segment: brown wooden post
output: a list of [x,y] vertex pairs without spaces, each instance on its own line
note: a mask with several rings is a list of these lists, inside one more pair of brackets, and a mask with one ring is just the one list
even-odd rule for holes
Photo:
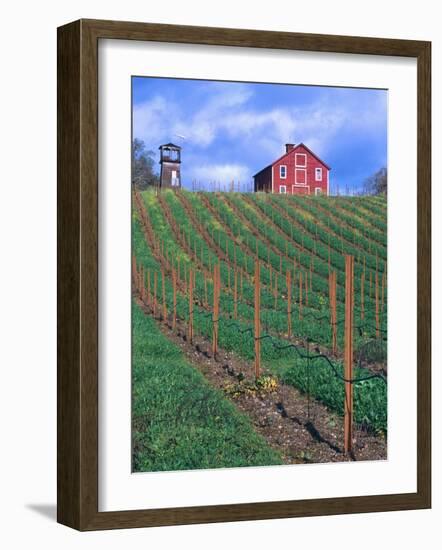
[[156,316],[157,302],[157,279],[158,275],[156,269],[154,272],[154,279],[153,298],[153,312],[154,316]]
[[299,310],[298,308],[299,319],[302,320],[302,312],[303,292],[303,284],[302,275],[302,271],[300,268],[299,273]]
[[208,294],[207,279],[207,275],[205,271],[204,273],[204,303],[207,307],[208,305]]
[[277,309],[278,290],[278,275],[275,271],[275,277],[274,296],[274,309]]
[[234,269],[234,319],[237,319],[237,315],[238,289],[238,280],[237,271],[238,270]]
[[378,272],[376,269],[375,278],[375,311],[376,333],[376,338],[380,338],[380,332],[379,311],[379,291],[378,276]]
[[219,311],[219,286],[218,282],[219,274],[219,264],[215,264],[213,274],[213,319],[212,344],[212,348],[213,354],[215,358],[218,350],[218,333]]
[[346,276],[345,285],[345,333],[344,356],[345,399],[344,406],[344,449],[345,453],[350,453],[352,449],[353,409],[353,385],[351,381],[353,377],[353,303],[354,296],[353,294],[354,276],[354,258],[350,255],[345,255],[345,272]]
[[254,328],[255,350],[255,378],[258,379],[260,375],[261,363],[261,355],[260,324],[260,265],[258,259],[255,263],[255,269],[254,302]]
[[189,271],[189,285],[188,289],[189,297],[189,314],[188,335],[188,339],[191,344],[193,343],[193,321],[194,305],[193,300],[194,278],[194,273],[192,267]]
[[175,330],[176,326],[176,318],[177,298],[177,275],[175,269],[173,269],[172,272],[173,295],[173,312],[172,325],[172,329]]
[[364,308],[364,295],[365,275],[365,270],[363,269],[361,273],[361,280],[360,284],[361,290],[361,305],[360,303],[361,312],[360,314],[361,320],[364,320],[364,313],[365,315]]
[[384,308],[385,289],[386,283],[386,265],[384,262],[384,268],[382,276],[382,280],[381,297],[381,315],[383,314]]
[[291,336],[292,331],[291,314],[291,290],[292,286],[291,279],[291,274],[290,270],[287,270],[286,276],[287,298],[287,332],[289,339]]
[[145,299],[145,278],[144,267],[142,264],[140,267],[140,290],[139,288],[141,300],[144,305]]
[[167,318],[167,305],[166,301],[165,282],[165,276],[164,267],[162,270],[162,294],[163,310],[162,317],[163,315],[163,320],[166,324]]
[[135,283],[136,280],[137,266],[136,259],[135,255],[132,255],[132,278]]
[[147,302],[150,307],[152,303],[151,296],[151,276],[150,269],[148,269],[147,272]]

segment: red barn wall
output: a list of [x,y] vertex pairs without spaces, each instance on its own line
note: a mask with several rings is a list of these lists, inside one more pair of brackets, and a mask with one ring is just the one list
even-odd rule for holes
[[273,167],[269,166],[254,176],[255,188],[255,192],[261,191],[268,192],[272,192],[272,168]]
[[[287,194],[315,194],[315,188],[321,188],[321,193],[327,195],[327,182],[329,170],[318,159],[302,146],[299,146],[281,159],[275,162],[273,166],[273,193],[280,193],[280,185],[286,185]],[[305,168],[306,186],[295,185],[295,168]],[[306,159],[306,167],[296,167],[296,152],[307,157],[299,157],[298,161]],[[315,168],[322,168],[322,181],[315,181]],[[280,165],[286,166],[286,179],[280,178]],[[298,182],[303,177],[304,173],[303,171],[298,174]]]

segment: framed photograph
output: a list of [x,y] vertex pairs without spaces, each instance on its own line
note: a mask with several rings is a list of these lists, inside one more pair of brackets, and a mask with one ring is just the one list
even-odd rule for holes
[[80,530],[91,530],[427,508],[431,507],[430,286],[431,46],[430,42],[90,20],[80,20],[58,28],[58,522]]

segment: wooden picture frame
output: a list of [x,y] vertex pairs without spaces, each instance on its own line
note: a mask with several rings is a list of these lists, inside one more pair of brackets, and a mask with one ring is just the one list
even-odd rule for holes
[[[431,197],[431,46],[430,42],[216,28],[92,20],[80,20],[58,28],[58,425],[58,522],[79,530],[91,530],[294,517],[429,508],[431,504],[431,387],[430,383],[431,315],[430,201]],[[99,39],[133,40],[244,47],[409,57],[417,58],[418,82],[418,140],[417,147],[418,169],[418,244],[417,248],[418,288],[417,350],[418,360],[417,395],[418,426],[417,493],[317,499],[107,512],[98,512],[98,160],[98,43]]]

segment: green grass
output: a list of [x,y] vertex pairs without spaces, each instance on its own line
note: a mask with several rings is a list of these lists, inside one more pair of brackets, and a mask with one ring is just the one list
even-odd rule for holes
[[[262,340],[262,357],[265,366],[283,381],[309,393],[335,411],[342,415],[343,393],[344,385],[322,361],[311,361],[311,368],[307,369],[308,361],[299,358],[293,350],[276,350],[268,340]],[[232,295],[223,291],[220,303],[219,344],[221,348],[235,353],[250,362],[254,356],[254,342],[250,332],[241,333],[238,328],[245,330],[253,325],[253,307],[249,305],[253,297],[253,289],[250,283],[244,280],[244,296],[249,301],[238,304],[239,321],[233,325],[228,315],[233,311]],[[355,384],[355,420],[380,431],[387,431],[387,393],[385,383],[378,378]],[[159,238],[175,258],[180,252],[180,247],[174,242],[170,227],[164,220],[155,196],[146,192],[143,196],[152,225]],[[295,335],[307,336],[317,343],[329,344],[331,334],[327,317],[323,323],[307,315],[308,311],[304,307],[304,319],[299,321],[295,307],[292,317]],[[262,329],[277,334],[286,327],[286,314],[273,310],[273,298],[266,289],[262,288],[262,304],[261,315]],[[160,281],[161,271],[144,239],[136,213],[133,215],[133,246],[136,259],[146,267],[157,272]],[[212,322],[207,316],[207,312],[200,307],[194,306],[194,331],[210,341],[212,335]],[[355,329],[355,350],[373,338],[374,313],[372,300],[366,303],[365,321],[372,325],[363,329],[361,334]],[[163,195],[170,205],[172,213],[180,226],[186,231],[192,231],[192,227],[177,197],[167,191]],[[188,299],[179,292],[177,309],[179,318],[188,319]],[[213,224],[211,214],[199,208],[197,194],[191,196],[194,207],[202,221]],[[208,256],[216,257],[200,236],[196,235],[198,252],[203,246],[204,252],[203,262],[207,265]],[[327,296],[317,291],[318,302],[322,302],[321,308],[310,310],[317,315],[328,312]],[[197,270],[195,296],[203,296],[203,274]],[[166,299],[171,306],[171,279],[166,275]],[[338,326],[338,345],[342,350],[343,323]],[[181,251],[183,263],[188,267],[194,262]],[[226,281],[227,265],[221,261],[222,280]],[[212,304],[212,283],[208,281],[208,302]],[[355,368],[354,377],[366,375],[366,371]],[[341,361],[333,360],[338,372],[343,373]],[[278,307],[284,307],[285,302],[282,295],[278,298]],[[280,333],[277,340],[280,345],[287,343]],[[342,318],[342,309],[338,302],[338,318]],[[160,290],[157,298],[161,301]]]
[[133,470],[137,472],[146,471],[162,471],[230,467],[274,465],[283,463],[281,458],[253,428],[248,418],[237,410],[219,391],[211,387],[204,377],[188,363],[180,349],[163,335],[152,318],[145,315],[138,306],[134,303],[132,317],[133,329],[133,357],[132,361],[133,399],[132,419],[133,427]]

